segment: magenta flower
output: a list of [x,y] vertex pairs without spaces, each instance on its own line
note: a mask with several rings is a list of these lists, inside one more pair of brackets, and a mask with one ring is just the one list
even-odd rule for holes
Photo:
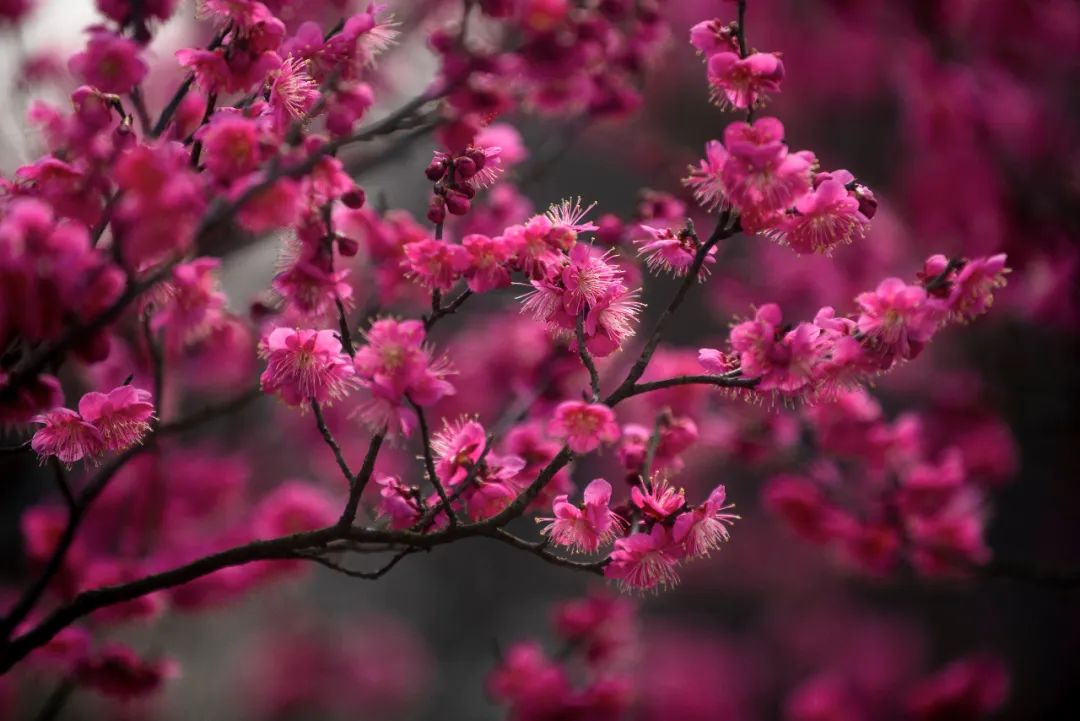
[[573,452],[580,454],[588,453],[596,449],[604,442],[613,442],[618,439],[620,431],[615,419],[615,413],[604,404],[593,404],[577,401],[565,401],[558,405],[548,427],[549,433],[565,442]]
[[611,485],[605,479],[594,479],[585,489],[581,507],[570,503],[567,495],[558,495],[551,506],[555,517],[537,519],[547,524],[540,531],[557,545],[564,546],[581,553],[595,553],[600,547],[609,543],[626,522],[609,507],[612,493]]
[[693,191],[695,198],[702,207],[709,209],[724,208],[730,205],[723,177],[723,169],[730,155],[723,144],[716,140],[710,140],[705,147],[705,158],[700,161],[697,166],[691,166],[689,176],[683,180],[683,184]]
[[464,274],[469,287],[474,292],[485,292],[510,286],[511,281],[509,264],[513,257],[513,252],[509,243],[502,237],[491,238],[485,235],[473,233],[465,236],[460,243],[468,255],[468,266]]
[[722,108],[747,109],[762,104],[767,94],[779,92],[784,73],[784,65],[776,53],[753,53],[742,59],[737,52],[727,51],[712,54],[707,61],[707,72],[713,102]]
[[461,276],[470,266],[470,255],[462,246],[451,244],[444,241],[429,238],[405,245],[402,265],[412,279],[429,289],[445,292],[450,290]]
[[101,434],[105,449],[113,451],[123,450],[141,441],[148,430],[155,410],[150,392],[125,384],[107,393],[91,392],[84,395],[79,403],[79,413],[85,421],[93,424]]
[[820,181],[815,190],[797,200],[794,213],[787,216],[768,234],[799,253],[817,253],[828,255],[838,246],[850,243],[863,237],[869,225],[868,219],[859,211],[859,202],[854,193],[846,189],[844,178],[851,174],[839,170],[838,179],[830,178]]
[[164,290],[166,300],[153,315],[152,328],[164,330],[166,347],[174,356],[188,346],[199,343],[223,324],[226,318],[225,308],[227,300],[218,283],[216,274],[221,262],[216,258],[203,257],[175,266],[172,272],[172,280]]
[[723,184],[729,200],[744,215],[743,228],[749,230],[760,230],[773,224],[772,216],[790,207],[811,188],[811,170],[814,163],[814,156],[806,151],[791,153],[784,141],[784,127],[777,118],[766,117],[756,120],[752,125],[741,122],[729,124],[724,133],[724,144],[729,156],[722,169]]
[[676,519],[672,531],[673,540],[678,543],[682,543],[687,557],[692,558],[706,556],[723,542],[729,541],[730,536],[728,528],[739,516],[724,512],[735,506],[725,505],[726,487],[720,484],[710,494],[706,502],[695,508],[679,515]]
[[356,385],[355,372],[351,358],[342,351],[341,343],[332,331],[275,328],[261,341],[260,350],[267,359],[267,367],[260,378],[262,390],[267,393],[275,393],[288,405],[299,406],[311,400],[326,404],[347,395]]
[[284,130],[291,121],[304,121],[319,98],[318,85],[307,72],[306,63],[294,57],[289,57],[283,61],[279,67],[270,73],[268,99],[275,125],[280,130]]
[[145,78],[149,66],[140,58],[140,46],[132,40],[119,35],[101,26],[96,26],[89,30],[90,36],[85,50],[72,56],[69,61],[69,70],[85,84],[91,85],[105,93],[126,94]]
[[[676,277],[685,276],[692,265],[699,249],[700,243],[694,236],[686,233],[676,233],[669,228],[656,228],[643,224],[639,226],[648,233],[651,239],[635,241],[638,246],[638,254],[645,257],[648,268],[654,273],[665,271]],[[716,262],[717,247],[713,245],[707,253],[698,275],[699,280],[704,280],[709,271],[708,266]]]
[[655,524],[650,533],[638,532],[615,541],[615,547],[604,570],[605,576],[618,580],[623,589],[639,591],[676,586],[679,581],[677,570],[682,556],[682,551],[672,538],[671,534],[662,524]]
[[389,518],[390,529],[399,530],[409,528],[416,524],[422,516],[422,511],[419,500],[420,493],[418,488],[404,485],[397,476],[382,476],[376,478],[376,483],[380,486],[379,499],[376,505],[378,516]]
[[195,137],[203,143],[204,162],[207,169],[219,181],[231,181],[254,172],[267,155],[269,143],[265,130],[265,124],[232,111],[219,111],[213,115],[209,122],[200,128]]
[[1006,284],[1005,275],[1010,272],[1006,266],[1006,254],[990,256],[967,261],[952,280],[951,287],[946,303],[951,317],[970,320],[987,312],[993,303],[994,291]]
[[929,304],[926,291],[921,287],[907,284],[899,278],[888,278],[880,282],[875,291],[860,293],[855,300],[862,311],[857,321],[858,331],[865,336],[882,358],[882,362],[885,366],[895,358],[912,359],[918,354],[937,329],[939,316]]
[[464,480],[470,467],[478,461],[484,450],[487,440],[483,426],[477,422],[462,418],[453,423],[445,422],[442,430],[434,435],[431,443],[436,459],[436,474],[441,482],[448,487],[456,486]]
[[43,459],[53,455],[64,464],[70,464],[85,458],[92,458],[100,453],[104,446],[105,441],[97,427],[84,419],[76,412],[66,408],[55,408],[34,418],[34,422],[43,425],[35,433],[31,440],[31,448]]
[[108,696],[125,701],[146,696],[160,689],[167,680],[178,675],[178,668],[174,662],[166,660],[149,661],[141,658],[129,647],[111,642],[81,661],[76,667],[74,676],[80,685],[94,689]]
[[685,492],[682,488],[677,489],[670,485],[667,479],[662,477],[653,478],[645,490],[636,485],[631,490],[631,500],[646,518],[657,521],[665,521],[674,514],[683,510],[686,506]]

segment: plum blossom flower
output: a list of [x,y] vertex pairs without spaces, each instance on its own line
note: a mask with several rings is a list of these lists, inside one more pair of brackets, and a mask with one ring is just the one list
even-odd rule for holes
[[487,440],[484,428],[479,422],[462,418],[453,423],[445,422],[442,430],[434,435],[431,442],[436,461],[435,467],[437,477],[447,487],[456,486],[466,478],[469,468],[479,460],[484,451]]
[[855,300],[862,311],[857,321],[858,330],[881,355],[883,364],[888,364],[896,357],[911,359],[919,353],[937,329],[938,317],[929,303],[926,291],[921,287],[907,284],[899,278],[888,278],[880,282],[875,291],[860,293]]
[[771,226],[775,221],[774,215],[790,207],[811,188],[811,170],[816,159],[809,151],[790,152],[784,141],[784,127],[777,118],[763,117],[751,124],[740,122],[730,124],[724,131],[724,145],[729,156],[724,163],[721,173],[725,192],[729,200],[742,213],[744,229],[754,231]]
[[670,531],[660,524],[655,524],[649,533],[638,532],[615,541],[615,547],[604,570],[605,576],[618,580],[624,589],[639,591],[676,586],[679,580],[677,569],[682,557],[680,546],[673,539]]
[[636,485],[631,490],[631,501],[649,520],[664,521],[684,509],[686,505],[684,489],[673,487],[666,477],[658,476],[649,480],[644,489]]
[[94,425],[101,434],[104,449],[115,451],[123,450],[139,442],[150,428],[150,423],[154,414],[154,406],[150,392],[126,384],[114,389],[108,393],[92,392],[85,394],[79,402],[79,415],[86,421]]
[[347,395],[356,385],[355,372],[352,361],[342,350],[341,343],[332,331],[275,328],[261,341],[260,351],[267,359],[267,366],[260,379],[263,392],[278,394],[287,405],[299,406],[311,400],[326,404]]
[[43,425],[35,433],[31,441],[31,448],[43,459],[53,455],[63,463],[70,464],[86,458],[93,458],[103,449],[104,441],[100,431],[91,423],[82,418],[77,412],[63,407],[53,409],[35,417],[34,422]]
[[712,54],[707,60],[707,73],[713,102],[722,108],[746,109],[754,107],[762,103],[767,94],[780,92],[780,83],[784,76],[784,65],[777,54],[756,52],[742,58],[737,52],[727,51]]
[[86,83],[106,93],[119,94],[126,94],[145,78],[148,72],[148,66],[139,54],[140,48],[136,42],[115,33],[101,26],[97,26],[89,29],[90,36],[85,51],[73,55],[68,63],[72,73]]
[[565,401],[558,405],[548,428],[549,433],[565,442],[572,451],[579,454],[588,453],[596,449],[604,442],[615,442],[619,437],[620,431],[615,419],[615,414],[608,406],[601,404],[593,404],[577,401]]
[[[642,223],[641,228],[648,233],[650,238],[637,241],[639,255],[644,256],[648,267],[654,274],[664,270],[676,277],[686,276],[693,264],[701,245],[696,235],[686,230],[677,233],[669,228],[656,228]],[[698,275],[698,280],[704,280],[709,271],[708,266],[716,262],[717,247],[713,245],[707,252]]]
[[420,493],[418,488],[404,485],[397,476],[381,476],[376,478],[376,484],[380,487],[377,508],[379,517],[389,518],[390,528],[394,530],[400,530],[410,528],[418,522],[422,515],[422,509],[420,505]]
[[625,523],[609,506],[612,493],[611,485],[605,479],[594,479],[585,489],[581,507],[569,502],[567,495],[558,495],[551,506],[555,517],[537,519],[546,523],[541,532],[550,538],[553,543],[570,548],[580,553],[594,553],[602,546],[610,542]]
[[710,494],[707,500],[701,505],[678,516],[672,529],[673,540],[683,544],[687,558],[706,556],[723,542],[729,541],[730,535],[728,528],[739,516],[724,512],[735,506],[725,505],[726,495],[726,487],[720,484]]
[[449,243],[445,241],[428,238],[404,246],[405,257],[402,261],[402,265],[413,280],[430,289],[445,292],[450,290],[461,276],[470,266],[470,254],[461,246]]
[[318,85],[308,73],[304,62],[294,57],[289,57],[283,61],[279,67],[270,73],[268,98],[276,126],[279,130],[284,129],[291,120],[304,120],[319,98]]
[[769,231],[770,236],[799,253],[813,253],[830,254],[835,248],[863,237],[869,225],[869,220],[861,213],[858,198],[844,186],[855,179],[846,171],[838,171],[832,174],[820,174],[814,179],[816,189],[796,200],[794,213],[788,215],[774,228]]

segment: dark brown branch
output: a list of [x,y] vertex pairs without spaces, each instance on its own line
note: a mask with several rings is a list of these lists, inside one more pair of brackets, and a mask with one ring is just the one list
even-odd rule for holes
[[384,437],[384,433],[378,433],[373,436],[361,467],[357,474],[350,479],[350,492],[345,508],[338,522],[338,528],[349,528],[355,520],[357,514],[361,497],[366,486],[373,474],[375,465]]
[[327,446],[331,449],[338,466],[350,487],[354,484],[354,476],[347,462],[339,445],[330,430],[326,422],[320,404],[314,399],[310,399],[310,406],[315,417],[317,426]]
[[592,357],[586,346],[584,327],[584,321],[587,310],[583,308],[578,314],[576,320],[576,338],[578,354],[581,361],[588,371],[590,382],[590,388],[591,394],[590,401],[594,403],[599,399],[600,393],[600,378],[598,370]]
[[471,290],[467,288],[446,305],[441,305],[441,297],[437,295],[438,291],[433,292],[432,312],[423,319],[425,331],[429,331],[440,319],[448,315],[454,314],[473,294]]
[[423,457],[427,474],[439,497],[441,506],[445,509],[451,527],[457,526],[458,521],[456,515],[446,491],[437,475],[433,458],[430,435],[425,413],[422,407],[406,396],[410,405],[417,414],[423,448]]
[[386,574],[408,555],[418,552],[418,548],[410,547],[395,554],[386,564],[374,571],[368,572],[353,570],[324,557],[317,555],[298,552],[295,557],[311,561],[348,577],[370,580],[377,580]]

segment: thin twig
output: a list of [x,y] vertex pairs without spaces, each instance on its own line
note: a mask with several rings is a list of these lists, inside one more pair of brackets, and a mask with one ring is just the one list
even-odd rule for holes
[[354,476],[345,458],[339,444],[334,437],[327,424],[320,405],[313,397],[310,401],[310,406],[313,412],[317,426],[326,444],[331,450],[340,469],[350,487],[355,483]]
[[584,321],[587,310],[583,308],[578,314],[576,320],[576,337],[578,354],[582,362],[588,371],[590,380],[591,402],[595,403],[600,398],[600,378],[598,370],[592,357],[586,346],[584,326]]
[[441,506],[444,507],[451,527],[456,526],[458,521],[450,500],[447,495],[446,491],[437,475],[433,458],[429,430],[424,410],[410,398],[406,396],[409,403],[417,414],[423,448],[423,457],[427,474],[439,497]]

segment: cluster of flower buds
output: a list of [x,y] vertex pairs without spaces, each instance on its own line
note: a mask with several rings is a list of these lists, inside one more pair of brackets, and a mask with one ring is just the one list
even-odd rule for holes
[[500,171],[499,148],[470,145],[457,154],[437,152],[425,171],[426,177],[435,184],[426,217],[434,224],[445,223],[447,213],[459,216],[468,214],[478,189],[490,185],[497,177]]

